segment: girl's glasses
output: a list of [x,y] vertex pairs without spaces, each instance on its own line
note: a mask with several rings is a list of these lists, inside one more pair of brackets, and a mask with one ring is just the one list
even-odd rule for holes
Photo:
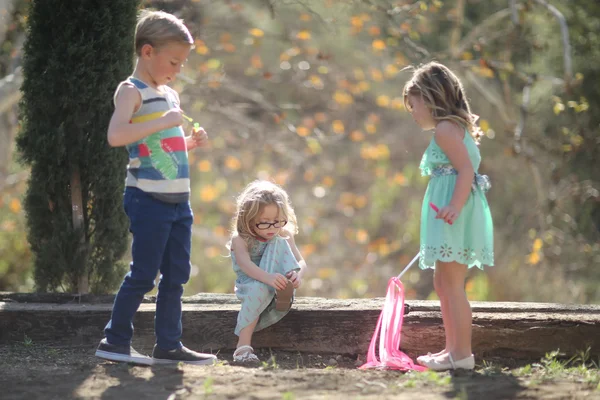
[[287,223],[289,221],[284,220],[282,221],[276,221],[273,223],[259,223],[255,225],[259,230],[266,230],[271,228],[272,227],[276,228],[280,228],[284,227]]

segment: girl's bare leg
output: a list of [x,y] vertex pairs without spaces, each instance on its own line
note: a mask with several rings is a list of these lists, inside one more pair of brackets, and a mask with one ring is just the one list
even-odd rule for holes
[[258,317],[257,319],[241,330],[239,336],[238,342],[236,348],[238,348],[245,345],[250,346],[253,333],[258,321]]
[[472,328],[472,314],[470,304],[467,298],[465,290],[465,283],[467,272],[467,266],[456,262],[438,262],[436,265],[436,273],[440,273],[440,280],[445,298],[446,318],[444,321],[445,329],[450,332],[447,336],[447,344],[451,346],[446,348],[447,352],[435,358],[440,362],[448,362],[448,353],[451,353],[454,360],[457,361],[471,356],[472,352],[471,344]]

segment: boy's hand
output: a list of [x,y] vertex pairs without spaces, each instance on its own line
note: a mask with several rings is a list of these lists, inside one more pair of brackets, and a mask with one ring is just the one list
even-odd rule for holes
[[284,290],[287,284],[287,279],[282,275],[278,273],[271,273],[273,274],[269,274],[269,278],[267,284],[275,289]]
[[208,135],[206,131],[201,127],[197,128],[193,128],[190,136],[191,140],[188,140],[188,149],[192,149],[198,147],[205,147],[208,143]]
[[172,109],[167,112],[160,118],[162,118],[166,129],[182,125],[183,124],[183,120],[182,111],[179,109]]
[[301,286],[302,280],[300,276],[297,272],[298,271],[291,271],[287,273],[286,276],[292,283],[294,288],[297,288]]

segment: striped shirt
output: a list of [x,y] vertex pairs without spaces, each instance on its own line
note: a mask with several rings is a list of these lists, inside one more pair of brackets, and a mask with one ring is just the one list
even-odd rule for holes
[[[126,186],[135,187],[151,195],[157,199],[169,203],[177,203],[189,201],[190,187],[188,158],[184,132],[181,126],[178,126],[156,132],[138,141],[126,146],[129,156],[129,162],[127,170]],[[141,81],[130,76],[124,83],[133,84],[141,95],[142,105],[132,116],[131,123],[142,123],[159,118],[171,109],[179,107],[177,93],[172,89],[164,85],[166,92],[162,93]]]

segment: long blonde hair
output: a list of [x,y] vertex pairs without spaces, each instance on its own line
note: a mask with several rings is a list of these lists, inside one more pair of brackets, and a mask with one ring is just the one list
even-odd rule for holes
[[[283,188],[276,184],[265,180],[256,180],[247,185],[246,187],[238,197],[236,211],[232,221],[232,238],[237,235],[241,237],[247,244],[249,248],[257,244],[257,237],[254,227],[254,222],[263,210],[265,206],[272,204],[277,206],[279,211],[279,219],[286,220],[287,223],[281,232],[295,235],[298,231],[296,215],[293,209],[288,195]],[[230,249],[231,240],[228,245]]]
[[417,96],[421,96],[436,123],[445,120],[454,122],[470,132],[470,133],[477,142],[482,135],[481,130],[477,127],[475,123],[478,117],[472,113],[462,84],[458,77],[446,66],[437,62],[430,62],[415,69],[412,77],[406,84],[403,91],[403,100],[406,108],[410,110],[409,99],[410,95]]
[[139,15],[138,21],[135,32],[135,50],[137,55],[140,56],[142,47],[147,44],[158,49],[165,44],[173,42],[187,44],[193,47],[194,41],[191,34],[183,21],[171,14],[161,11],[142,10]]

